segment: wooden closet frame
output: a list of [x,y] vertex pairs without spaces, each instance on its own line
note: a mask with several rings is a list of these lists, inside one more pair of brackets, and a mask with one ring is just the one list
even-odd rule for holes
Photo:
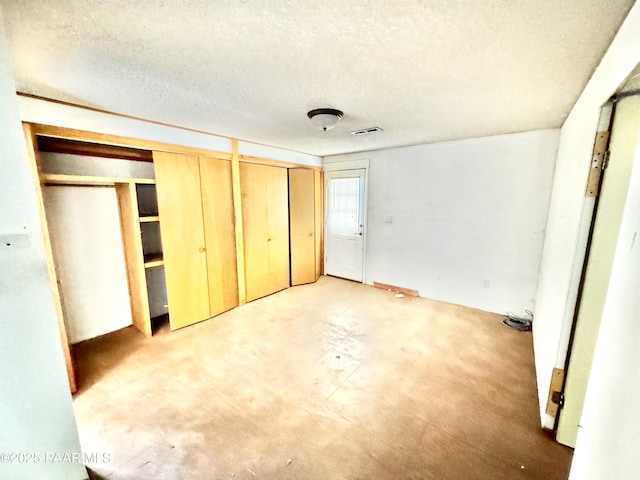
[[[238,140],[231,138],[232,152],[223,152],[121,136],[28,122],[22,122],[38,206],[45,249],[46,260],[53,300],[71,392],[75,393],[77,388],[72,355],[67,336],[60,293],[43,199],[43,186],[48,183],[86,185],[112,184],[135,187],[134,183],[155,183],[148,179],[102,177],[67,175],[45,175],[42,171],[39,159],[38,137],[80,141],[103,146],[126,147],[145,150],[196,155],[231,161],[232,170],[232,186],[235,221],[239,306],[246,303],[245,265],[243,240],[243,226],[240,183],[240,162],[253,163],[289,168],[305,168],[322,172],[322,167],[307,166],[285,161],[238,154]],[[132,311],[137,300],[135,290],[128,280]],[[131,253],[124,250],[128,268],[138,268],[130,263]],[[151,335],[151,331],[143,328],[134,320],[134,325],[146,335]],[[127,242],[123,241],[126,250]]]

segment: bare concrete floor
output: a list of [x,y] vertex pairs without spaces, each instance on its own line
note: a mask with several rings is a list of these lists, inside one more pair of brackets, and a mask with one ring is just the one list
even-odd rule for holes
[[73,401],[85,457],[95,455],[95,461],[89,465],[95,477],[116,480],[175,479],[370,479],[507,480],[520,479],[566,479],[573,451],[554,442],[539,429],[531,337],[502,325],[500,316],[420,298],[395,298],[392,293],[334,278],[322,277],[317,284],[296,287],[251,303],[205,322],[173,332],[164,327],[152,338],[145,338],[131,327],[76,346],[80,389]]

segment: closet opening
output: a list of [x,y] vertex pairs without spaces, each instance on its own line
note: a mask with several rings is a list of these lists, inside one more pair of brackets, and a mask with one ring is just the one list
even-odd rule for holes
[[[147,337],[168,323],[168,307],[152,151],[143,149],[89,142],[37,134],[34,139],[36,158],[42,188],[44,212],[49,233],[56,284],[62,311],[64,333],[71,362],[67,369],[73,372],[73,352],[79,344],[133,325]],[[76,382],[70,378],[72,389]]]

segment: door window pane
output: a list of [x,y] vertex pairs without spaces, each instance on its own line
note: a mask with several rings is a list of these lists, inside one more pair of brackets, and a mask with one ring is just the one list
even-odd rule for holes
[[354,236],[359,230],[358,208],[359,204],[360,180],[359,176],[354,178],[341,178],[331,179],[330,188],[330,205],[328,219],[330,232],[335,235],[346,236]]

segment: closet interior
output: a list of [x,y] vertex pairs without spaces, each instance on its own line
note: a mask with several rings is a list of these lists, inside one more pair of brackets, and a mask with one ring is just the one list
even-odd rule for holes
[[49,260],[52,291],[58,306],[61,334],[71,386],[74,391],[72,344],[132,325],[149,337],[164,322],[173,330],[203,321],[243,304],[294,285],[315,282],[322,273],[323,212],[322,169],[239,155],[236,140],[232,140],[233,152],[219,152],[132,138],[27,123],[23,124],[39,189],[43,232]]

